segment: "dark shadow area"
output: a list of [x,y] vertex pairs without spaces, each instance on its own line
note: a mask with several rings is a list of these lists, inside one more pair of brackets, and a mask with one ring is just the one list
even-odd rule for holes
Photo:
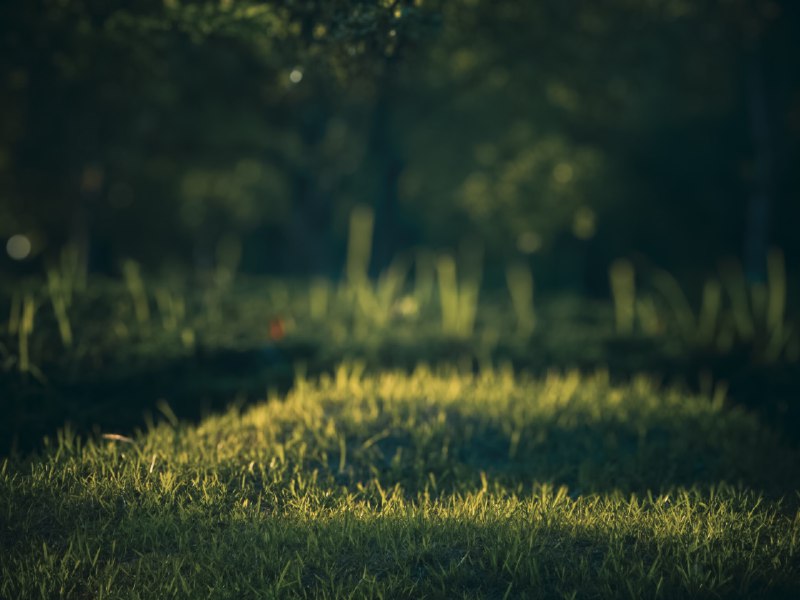
[[[165,401],[178,418],[195,422],[208,413],[224,410],[232,401],[238,404],[264,401],[269,391],[284,393],[294,384],[298,368],[311,378],[332,371],[343,359],[361,361],[369,372],[398,368],[410,371],[422,361],[429,364],[452,363],[478,371],[483,361],[476,359],[476,347],[473,343],[441,339],[426,344],[423,351],[418,345],[403,347],[383,345],[369,352],[356,350],[343,357],[305,343],[284,342],[250,350],[222,349],[201,350],[194,355],[146,364],[133,371],[100,372],[91,380],[83,376],[59,382],[57,370],[47,383],[21,379],[16,373],[0,373],[0,384],[6,392],[7,417],[0,429],[0,440],[5,440],[0,450],[26,453],[40,447],[43,435],[53,436],[66,422],[79,434],[110,432],[128,434],[146,424],[146,419],[159,418],[158,402]],[[551,371],[577,370],[589,374],[604,368],[615,381],[624,382],[645,373],[665,385],[678,385],[693,393],[710,393],[709,384],[725,383],[729,402],[753,412],[793,447],[797,446],[800,427],[800,371],[795,365],[754,364],[746,352],[712,356],[699,354],[665,355],[656,343],[646,340],[612,340],[600,345],[603,363],[592,356],[582,359],[574,349],[572,358],[537,347],[534,339],[527,347],[497,345],[490,359],[496,364],[511,364],[517,370],[542,376]]]

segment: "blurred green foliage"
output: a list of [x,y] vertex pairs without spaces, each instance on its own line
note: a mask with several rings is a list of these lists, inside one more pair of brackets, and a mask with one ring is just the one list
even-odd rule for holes
[[[605,285],[605,265],[616,256],[638,252],[673,270],[708,269],[719,256],[743,253],[751,191],[768,185],[771,205],[770,242],[785,249],[790,268],[799,245],[790,222],[797,217],[798,175],[790,168],[800,149],[800,9],[790,0],[517,1],[345,0],[150,0],[103,2],[96,0],[9,0],[0,7],[0,238],[23,232],[33,241],[33,257],[55,255],[67,243],[77,244],[94,270],[116,271],[125,257],[134,257],[152,271],[190,264],[213,266],[232,239],[241,245],[241,265],[246,271],[336,274],[343,261],[348,215],[358,204],[374,206],[373,273],[386,267],[397,252],[415,245],[455,248],[462,240],[479,240],[488,260],[536,256],[537,280],[583,286]],[[753,63],[757,65],[770,120],[768,145],[755,143],[750,91]],[[767,180],[759,175],[765,151],[772,156]]]

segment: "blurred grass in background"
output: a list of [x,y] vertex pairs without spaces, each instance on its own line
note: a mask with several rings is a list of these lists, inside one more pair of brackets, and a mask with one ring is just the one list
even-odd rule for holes
[[46,282],[34,280],[0,299],[0,307],[9,317],[0,327],[1,375],[10,393],[7,414],[7,447],[35,445],[36,438],[68,420],[82,429],[107,419],[128,429],[160,400],[169,399],[187,417],[222,406],[233,397],[254,398],[268,388],[287,389],[297,372],[322,373],[344,359],[360,360],[372,370],[448,362],[487,367],[504,361],[526,371],[543,372],[553,368],[610,369],[616,378],[646,372],[699,389],[720,383],[731,385],[737,402],[758,410],[786,432],[791,432],[800,408],[791,397],[799,383],[796,375],[800,354],[797,314],[792,312],[782,254],[774,249],[769,257],[769,280],[764,284],[748,284],[740,268],[728,263],[720,276],[708,279],[696,301],[666,270],[637,270],[630,261],[619,259],[608,270],[610,298],[603,300],[566,292],[535,295],[532,271],[520,263],[508,264],[505,289],[481,285],[482,257],[471,247],[457,255],[419,252],[413,258],[400,256],[374,280],[368,273],[374,222],[372,211],[363,207],[353,213],[345,279],[337,281],[318,277],[311,280],[255,277],[237,273],[235,261],[184,280],[143,278],[138,262],[125,261],[123,280],[85,279],[85,273],[75,271],[70,252],[47,272]]

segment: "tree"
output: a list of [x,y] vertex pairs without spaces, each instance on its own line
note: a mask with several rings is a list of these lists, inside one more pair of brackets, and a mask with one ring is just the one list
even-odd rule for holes
[[[679,269],[741,248],[745,236],[754,278],[768,237],[765,214],[774,212],[772,241],[791,244],[791,196],[799,185],[787,167],[798,154],[798,132],[779,122],[796,110],[798,91],[798,8],[788,0],[656,0],[651,2],[552,0],[453,0],[128,1],[111,6],[101,1],[16,0],[0,6],[0,109],[0,185],[3,234],[33,230],[54,249],[70,239],[92,247],[97,268],[112,268],[101,257],[134,254],[151,264],[161,263],[165,252],[210,263],[219,244],[242,239],[253,268],[335,272],[343,247],[347,213],[356,204],[373,203],[376,215],[374,268],[381,269],[397,250],[419,241],[454,247],[463,236],[482,239],[491,259],[536,252],[555,257],[573,254],[579,271],[635,248]],[[753,191],[748,218],[746,186]]]
[[[6,222],[7,234],[22,228],[35,231],[41,245],[59,246],[70,240],[84,247],[100,246],[99,256],[147,249],[123,234],[135,223],[147,228],[156,248],[192,246],[198,255],[208,255],[225,231],[244,232],[273,221],[289,221],[297,247],[309,249],[330,221],[330,194],[360,159],[364,125],[351,117],[372,100],[384,63],[424,15],[410,3],[346,1],[222,2],[125,2],[114,5],[92,0],[68,3],[40,0],[4,4],[0,18],[3,72],[8,74],[0,101],[5,118],[0,136],[3,206],[14,218]],[[327,249],[310,250],[311,260],[328,254]],[[151,222],[155,213],[163,227]]]

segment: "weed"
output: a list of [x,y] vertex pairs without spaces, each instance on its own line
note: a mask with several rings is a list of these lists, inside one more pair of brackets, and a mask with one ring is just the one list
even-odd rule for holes
[[437,259],[436,264],[437,280],[442,319],[442,330],[445,334],[465,338],[471,336],[474,330],[477,312],[480,286],[480,270],[474,271],[459,281],[456,262],[452,255],[444,254]]
[[132,260],[128,260],[123,263],[122,268],[123,274],[131,299],[135,316],[139,325],[144,325],[149,323],[150,319],[150,312],[149,301],[144,282],[141,276],[141,272],[139,264]]
[[634,283],[635,273],[629,261],[616,261],[609,270],[618,333],[631,334],[638,323],[644,333],[654,336],[667,334],[681,340],[686,349],[698,348],[726,355],[736,348],[747,347],[754,361],[767,364],[784,360],[794,362],[800,359],[800,337],[797,325],[787,315],[787,279],[783,256],[779,250],[773,249],[768,256],[768,275],[766,284],[748,282],[738,262],[729,260],[721,265],[719,278],[709,278],[703,285],[699,307],[696,312],[686,292],[674,277],[666,271],[655,269],[642,278],[650,284],[638,296]]

